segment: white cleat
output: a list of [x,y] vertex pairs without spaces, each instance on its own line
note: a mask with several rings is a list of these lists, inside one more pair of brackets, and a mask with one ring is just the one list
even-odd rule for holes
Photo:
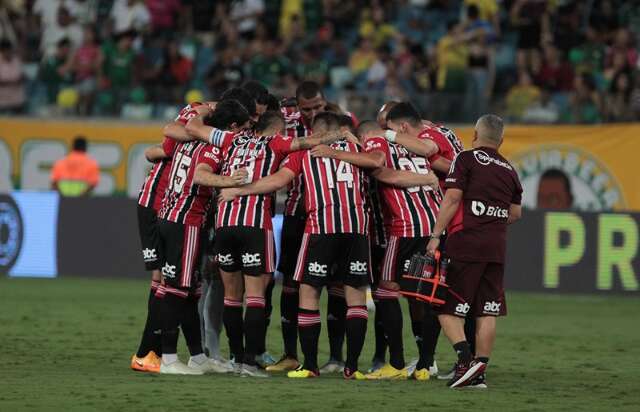
[[164,362],[161,362],[160,371],[161,374],[190,375],[202,375],[205,373],[198,369],[192,368],[186,365],[179,360],[166,365]]
[[408,376],[411,376],[416,369],[417,363],[418,363],[418,359],[413,359],[412,361],[407,364],[405,368],[407,371]]
[[207,358],[207,360],[201,364],[198,363],[192,360],[189,360],[188,367],[194,369],[199,370],[206,374],[209,373],[227,373],[233,371],[233,367],[225,364],[215,359],[211,358]]
[[343,373],[345,365],[344,362],[337,361],[332,359],[330,359],[327,363],[320,368],[320,374],[322,374]]
[[439,375],[438,374],[439,370],[438,369],[437,362],[434,360],[432,365],[430,366],[429,366],[428,370],[431,377],[435,377]]
[[240,369],[240,376],[245,377],[268,378],[269,376],[267,373],[260,369],[256,366],[244,364],[241,364]]

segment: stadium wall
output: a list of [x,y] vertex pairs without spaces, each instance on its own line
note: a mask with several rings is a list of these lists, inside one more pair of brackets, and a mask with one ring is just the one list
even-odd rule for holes
[[[0,196],[0,274],[12,277],[49,277],[66,276],[147,278],[143,266],[137,229],[135,200],[123,197],[81,198],[61,198],[54,192],[18,192]],[[609,293],[640,294],[640,267],[638,230],[640,226],[640,213],[559,212],[525,211],[524,218],[509,229],[506,277],[506,284],[509,290],[534,291],[551,291],[571,293]],[[275,223],[275,232],[278,237],[281,222],[278,218]]]
[[[617,124],[597,126],[508,126],[506,140],[501,150],[519,171],[524,188],[524,206],[535,209],[542,173],[555,168],[565,174],[571,183],[573,208],[586,211],[621,210],[640,210],[640,196],[636,168],[636,154],[640,152],[640,124]],[[90,141],[89,151],[97,160],[101,168],[101,179],[95,193],[99,195],[125,194],[130,197],[136,196],[149,166],[143,154],[145,148],[161,140],[161,123],[139,123],[116,121],[88,121],[0,118],[0,192],[19,189],[25,190],[45,190],[49,188],[49,173],[53,162],[63,156],[75,135],[85,135]],[[473,129],[468,126],[454,128],[467,147],[471,147]]]

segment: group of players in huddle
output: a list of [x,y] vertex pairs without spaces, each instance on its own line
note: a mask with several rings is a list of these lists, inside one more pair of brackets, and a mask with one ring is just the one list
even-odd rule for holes
[[[182,109],[176,120],[165,126],[163,143],[149,148],[145,154],[153,165],[142,187],[138,202],[138,218],[144,261],[152,276],[147,320],[138,352],[131,359],[133,370],[174,374],[232,373],[265,378],[272,372],[286,371],[289,378],[309,378],[340,371],[345,379],[427,379],[439,373],[434,355],[440,331],[438,316],[430,305],[410,298],[409,304],[412,329],[420,356],[416,363],[405,364],[399,284],[413,254],[426,252],[430,240],[439,241],[442,230],[434,231],[447,176],[457,155],[464,150],[454,131],[423,119],[409,102],[389,102],[380,109],[377,120],[358,122],[355,116],[326,101],[318,84],[306,80],[297,87],[295,99],[279,101],[255,81],[227,91],[218,102],[193,103]],[[483,371],[489,358],[473,358],[476,309],[453,302],[450,314],[463,318],[467,346],[454,346],[460,360],[449,373],[440,374],[452,386],[485,387]],[[280,308],[284,354],[277,362],[267,353],[265,344],[276,268],[273,223],[276,192],[286,187],[278,271],[283,275]],[[370,287],[375,305],[375,356],[367,375],[359,371],[358,362],[364,344],[368,319],[366,299]],[[328,290],[327,319],[331,358],[323,367],[318,366],[318,344],[321,326],[319,303],[323,287]],[[186,365],[176,355],[180,329],[183,333],[191,356]],[[224,324],[231,355],[230,361],[221,357],[218,337]],[[500,303],[486,314],[496,316],[506,313],[502,289],[489,298]],[[305,359],[298,361],[298,338]],[[342,355],[346,335],[346,358]]]

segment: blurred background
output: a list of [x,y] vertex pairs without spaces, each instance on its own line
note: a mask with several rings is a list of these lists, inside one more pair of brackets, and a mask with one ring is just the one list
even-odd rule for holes
[[636,47],[640,29],[640,10],[636,0],[410,0],[388,1],[350,0],[253,0],[221,1],[174,0],[4,0],[0,1],[0,113],[36,115],[115,116],[136,119],[171,118],[184,100],[214,99],[226,89],[251,78],[261,81],[279,96],[291,96],[299,79],[314,79],[324,86],[327,97],[361,116],[368,115],[387,99],[413,100],[427,118],[450,122],[470,122],[486,111],[499,112],[512,121],[544,123],[599,123],[637,120],[640,110],[640,85],[637,81],[638,55]]

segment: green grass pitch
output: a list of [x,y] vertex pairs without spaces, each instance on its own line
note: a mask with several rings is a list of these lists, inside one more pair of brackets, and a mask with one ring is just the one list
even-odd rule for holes
[[[508,294],[510,316],[499,321],[498,339],[488,372],[489,391],[449,390],[442,381],[414,382],[346,382],[335,376],[323,376],[316,380],[292,381],[280,376],[262,380],[227,376],[177,377],[135,373],[129,369],[130,358],[137,346],[145,315],[148,282],[144,281],[71,279],[43,280],[23,280],[0,278],[0,411],[30,410],[171,411],[199,410],[220,411],[298,411],[309,410],[496,411],[605,411],[640,410],[640,302],[637,298],[568,296],[515,293]],[[269,336],[269,350],[275,356],[280,355],[281,343],[276,304]],[[448,368],[453,362],[453,352],[443,336],[436,354],[440,368]],[[367,369],[371,357],[373,334],[370,327],[360,369]],[[411,329],[405,324],[406,356],[412,359],[416,351],[408,333]],[[326,328],[323,324],[320,363],[327,358]],[[186,360],[184,342],[181,336],[181,359]],[[274,294],[276,303],[280,293],[277,288]]]

